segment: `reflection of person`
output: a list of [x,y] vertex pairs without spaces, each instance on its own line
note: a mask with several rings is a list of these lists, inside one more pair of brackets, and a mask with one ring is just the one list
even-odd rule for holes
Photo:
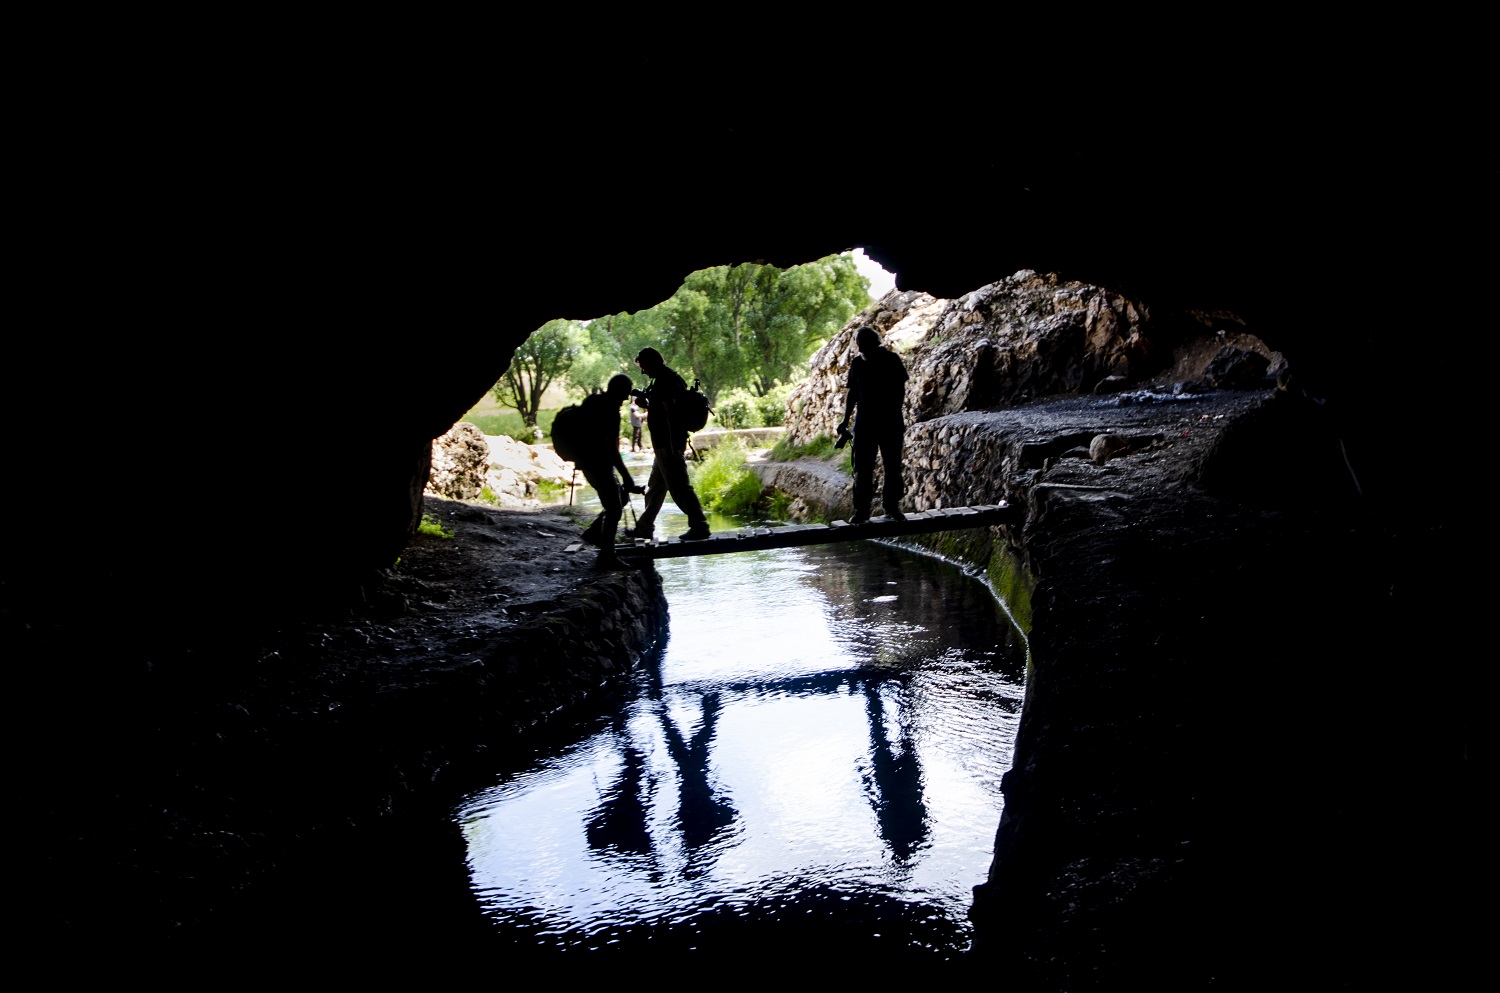
[[668,492],[679,509],[687,515],[690,529],[679,537],[686,541],[708,539],[711,533],[699,500],[689,481],[684,454],[690,433],[674,421],[674,406],[687,392],[687,384],[680,375],[668,367],[657,349],[646,347],[637,355],[636,362],[642,372],[654,381],[645,391],[634,391],[647,413],[647,427],[654,455],[652,468],[646,490],[645,505],[634,528],[626,529],[627,536],[634,538],[653,538],[655,519]]
[[[624,463],[620,450],[620,406],[630,394],[633,383],[628,376],[621,374],[611,378],[604,393],[593,393],[581,402],[579,454],[575,464],[598,495],[603,509],[584,533],[584,539],[600,548],[595,565],[612,568],[620,563],[614,551],[616,530],[623,511],[621,484],[629,492],[641,492]],[[614,471],[619,472],[620,484],[615,484]]]
[[645,417],[644,412],[636,403],[632,402],[629,409],[630,422],[632,431],[631,436],[631,451],[636,452],[642,448],[642,428]]
[[902,449],[905,429],[903,411],[907,370],[899,356],[883,345],[877,331],[864,325],[856,331],[856,343],[861,353],[851,361],[844,418],[837,427],[840,432],[847,430],[851,416],[857,414],[853,430],[853,461],[855,477],[853,492],[854,511],[849,524],[862,524],[869,520],[872,501],[875,459],[878,452],[883,468],[882,506],[887,516],[896,520],[906,519],[899,507],[903,492]]

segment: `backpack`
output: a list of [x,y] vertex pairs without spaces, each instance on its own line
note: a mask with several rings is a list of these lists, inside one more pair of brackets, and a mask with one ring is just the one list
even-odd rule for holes
[[705,427],[711,411],[706,395],[699,390],[697,380],[695,380],[693,386],[682,395],[676,412],[679,416],[680,427],[691,433],[701,430]]
[[580,405],[572,404],[559,410],[555,416],[550,429],[550,436],[553,448],[560,458],[572,462],[576,462],[583,447],[583,413]]

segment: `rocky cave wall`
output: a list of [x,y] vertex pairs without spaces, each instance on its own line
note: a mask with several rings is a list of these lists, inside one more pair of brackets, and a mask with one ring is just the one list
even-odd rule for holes
[[[1295,388],[1289,363],[1229,315],[1173,315],[1108,291],[1024,272],[949,302],[894,292],[875,309],[887,338],[905,350],[909,371],[905,493],[914,510],[1007,500],[1025,511],[1017,525],[917,539],[949,557],[983,567],[1030,639],[1027,694],[989,880],[976,889],[974,954],[1028,989],[1112,989],[1144,982],[1162,989],[1256,988],[1292,965],[1328,984],[1381,975],[1388,964],[1370,953],[1373,935],[1447,941],[1446,924],[1411,927],[1401,901],[1371,869],[1382,847],[1366,827],[1378,818],[1385,771],[1358,758],[1382,749],[1376,671],[1390,676],[1413,632],[1379,624],[1386,525],[1367,516],[1333,421],[1323,405]],[[840,416],[855,321],[813,359],[817,374],[791,398],[788,434],[802,440],[830,432]],[[802,481],[783,466],[762,473],[806,503],[846,499],[846,489]],[[1274,784],[1260,803],[1296,828],[1270,832],[1242,804],[1261,783]],[[1282,899],[1315,879],[1338,892],[1318,907]]]

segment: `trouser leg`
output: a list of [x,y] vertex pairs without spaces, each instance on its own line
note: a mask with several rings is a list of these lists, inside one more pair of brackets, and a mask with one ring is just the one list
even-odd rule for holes
[[602,509],[596,520],[598,527],[600,549],[612,549],[623,508],[618,479],[609,467],[582,467],[582,471],[588,484],[594,488],[599,497]]
[[658,456],[656,463],[660,466],[674,502],[687,517],[690,527],[707,527],[706,517],[697,496],[691,485],[685,461],[679,455],[675,458]]
[[904,430],[893,430],[882,438],[880,444],[881,459],[883,474],[882,499],[883,509],[886,515],[899,510],[904,492],[903,460]]
[[647,485],[642,510],[636,521],[636,532],[642,534],[653,531],[654,522],[662,506],[668,490],[667,482],[661,470],[661,458],[654,459]]
[[868,430],[862,432],[856,428],[853,443],[853,465],[854,469],[853,508],[854,516],[868,516],[873,498],[873,478],[875,461],[879,448],[878,440],[874,437],[874,433]]

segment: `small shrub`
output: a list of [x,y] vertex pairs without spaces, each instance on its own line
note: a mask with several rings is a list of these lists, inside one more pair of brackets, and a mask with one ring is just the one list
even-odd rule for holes
[[745,467],[746,449],[738,439],[731,439],[715,447],[702,461],[692,467],[692,483],[702,503],[706,509],[729,515],[744,516],[759,505],[764,486],[756,475]]
[[754,472],[744,469],[739,476],[718,499],[713,509],[720,513],[733,516],[748,516],[760,506],[764,485]]
[[787,407],[790,394],[793,388],[791,384],[779,384],[763,396],[755,399],[755,405],[760,417],[761,425],[769,427],[784,426],[787,414]]
[[454,537],[454,532],[446,529],[437,519],[430,515],[423,515],[417,529],[418,533],[432,537],[444,539],[450,539]]
[[699,462],[689,464],[693,485],[701,500],[707,505],[713,498],[733,485],[745,463],[745,450],[743,444],[732,438],[726,440],[706,453]]
[[734,389],[721,394],[714,406],[715,421],[725,429],[740,429],[760,426],[760,417],[755,397],[744,389]]

